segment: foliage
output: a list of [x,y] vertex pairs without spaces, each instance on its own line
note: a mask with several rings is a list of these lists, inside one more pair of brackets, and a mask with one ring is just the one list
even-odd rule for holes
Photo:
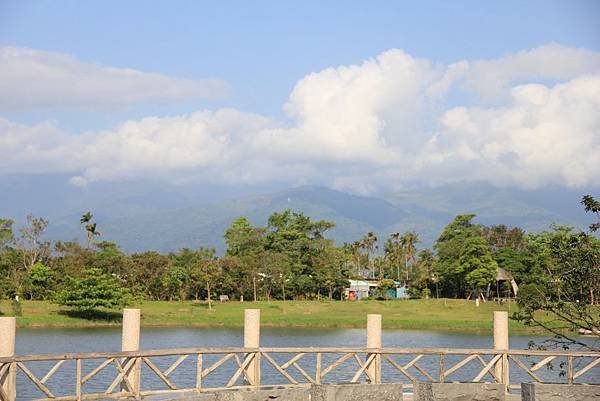
[[[536,249],[536,265],[539,266],[537,282],[521,286],[518,299],[520,310],[514,317],[526,324],[543,327],[556,336],[557,341],[566,344],[575,344],[589,347],[589,342],[585,343],[570,334],[581,329],[595,335],[600,339],[600,309],[597,298],[600,287],[600,240],[592,236],[564,227],[555,227],[552,231],[532,235],[531,239]],[[540,313],[552,315],[552,321],[542,320]]]
[[54,274],[53,270],[49,267],[40,262],[33,265],[29,273],[25,279],[24,286],[24,292],[28,299],[38,299],[42,300],[51,298],[52,293]]
[[[544,233],[525,233],[522,229],[500,225],[484,226],[473,222],[475,214],[459,215],[444,228],[432,249],[419,248],[419,238],[416,232],[392,233],[386,238],[380,251],[378,232],[369,232],[357,241],[338,246],[325,236],[334,224],[324,220],[314,220],[301,213],[286,210],[270,215],[264,226],[253,226],[245,216],[234,220],[224,234],[227,245],[227,254],[218,257],[214,250],[201,247],[194,249],[183,248],[167,255],[152,251],[124,254],[116,243],[98,240],[91,213],[84,214],[80,221],[88,234],[87,244],[57,241],[52,245],[42,238],[48,222],[30,215],[26,224],[14,239],[11,219],[0,219],[0,299],[13,299],[16,294],[26,299],[48,299],[54,297],[64,305],[85,313],[99,309],[105,310],[121,306],[129,302],[133,293],[137,300],[207,300],[210,309],[214,295],[227,294],[230,299],[275,300],[331,300],[340,298],[350,278],[377,278],[383,288],[391,288],[394,279],[404,281],[411,297],[440,297],[465,298],[473,294],[486,294],[495,281],[497,269],[502,267],[513,276],[519,285],[520,321],[550,330],[557,334],[576,329],[597,330],[599,318],[598,293],[600,289],[599,246],[597,236],[558,226]],[[585,210],[595,216],[600,215],[598,202],[590,195],[581,199]],[[590,224],[590,231],[598,229],[598,222]]]
[[387,300],[389,297],[388,292],[389,290],[393,290],[397,287],[396,286],[394,281],[390,279],[383,279],[379,281],[378,286],[378,290],[381,297]]
[[4,248],[14,240],[14,236],[12,226],[14,223],[14,221],[10,219],[0,219],[0,249]]
[[87,268],[81,278],[70,278],[66,288],[57,294],[57,300],[60,305],[68,306],[75,311],[84,313],[85,315],[92,316],[97,312],[121,308],[130,304],[132,300],[130,291],[117,279],[103,272],[97,268]]

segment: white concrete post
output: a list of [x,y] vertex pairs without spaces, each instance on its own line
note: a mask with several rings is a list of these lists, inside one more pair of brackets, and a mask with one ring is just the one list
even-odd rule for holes
[[509,348],[508,316],[508,312],[504,311],[494,311],[494,349],[497,350],[505,351],[500,360],[496,363],[495,372],[496,377],[508,388],[509,382],[508,357],[506,352]]
[[[16,317],[0,317],[0,357],[13,357],[15,353],[16,323]],[[13,362],[8,370],[0,377],[0,385],[8,397],[8,401],[14,401],[16,398],[16,366]]]
[[[244,348],[260,348],[260,309],[245,309],[244,324]],[[260,355],[258,352],[254,354],[254,359],[249,364],[246,371],[246,378],[249,384],[259,387],[260,385]]]
[[[140,343],[140,309],[123,309],[122,330],[122,351],[139,351]],[[135,362],[127,376],[132,384],[133,386],[134,394],[138,395],[140,391],[141,359],[138,358]]]
[[[367,348],[373,348],[380,349],[382,346],[382,316],[379,314],[367,314]],[[376,354],[373,360],[367,369],[368,373],[369,381],[373,383],[381,383],[381,358],[380,354]],[[367,358],[371,357],[370,353]]]

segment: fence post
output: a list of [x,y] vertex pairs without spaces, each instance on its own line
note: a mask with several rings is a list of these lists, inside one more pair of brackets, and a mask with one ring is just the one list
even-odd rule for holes
[[[16,323],[16,317],[0,317],[0,357],[13,357],[15,353]],[[0,385],[8,397],[8,401],[14,401],[16,398],[16,365],[13,361],[10,366],[0,378]]]
[[[260,309],[245,309],[244,322],[244,348],[260,348]],[[245,375],[249,384],[259,388],[260,384],[260,352],[255,352],[253,359],[249,364]]]
[[[123,309],[122,330],[122,351],[139,351],[140,341],[140,309]],[[137,358],[126,377],[127,377],[133,386],[133,391],[134,395],[138,396],[140,392],[141,358]]]
[[[379,314],[367,314],[367,348],[381,349],[382,345],[382,316]],[[377,351],[373,360],[369,365],[367,369],[368,373],[368,380],[372,383],[381,383],[381,356]],[[371,355],[370,353],[367,357],[368,359]]]
[[508,312],[504,311],[494,311],[494,349],[500,351],[504,351],[500,360],[495,364],[495,374],[501,383],[505,385],[505,389],[507,390],[509,385],[509,377],[508,356],[507,352],[509,348],[508,316]]

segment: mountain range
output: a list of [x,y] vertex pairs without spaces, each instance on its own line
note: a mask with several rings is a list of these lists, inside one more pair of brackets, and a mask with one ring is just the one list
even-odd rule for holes
[[332,221],[337,225],[328,235],[339,244],[355,241],[371,230],[382,239],[391,233],[415,230],[421,239],[421,246],[431,246],[442,230],[457,214],[468,213],[476,214],[475,222],[483,224],[502,224],[521,227],[528,231],[540,231],[548,228],[552,223],[569,225],[584,229],[592,218],[584,213],[579,202],[584,193],[560,188],[528,191],[511,188],[498,188],[484,183],[462,183],[433,188],[407,190],[377,197],[357,195],[322,187],[306,186],[277,191],[263,195],[241,197],[190,205],[190,200],[171,192],[149,192],[120,198],[116,195],[108,201],[95,202],[71,208],[70,213],[52,217],[47,233],[51,239],[83,239],[84,233],[79,224],[80,214],[90,209],[93,213],[103,240],[117,242],[125,252],[149,250],[168,252],[183,247],[196,248],[200,246],[213,247],[221,254],[225,247],[223,233],[233,220],[240,216],[246,216],[253,225],[265,225],[270,214],[287,209],[302,212],[312,218]]

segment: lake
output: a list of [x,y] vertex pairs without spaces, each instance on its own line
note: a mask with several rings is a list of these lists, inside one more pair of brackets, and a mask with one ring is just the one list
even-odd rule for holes
[[[19,329],[17,333],[16,353],[21,355],[27,354],[119,351],[121,346],[121,328],[94,328],[90,329]],[[243,329],[173,328],[142,328],[141,349],[152,349],[204,347],[241,347],[243,343]],[[335,329],[261,328],[261,346],[268,347],[364,347],[366,342],[366,329]],[[493,348],[492,335],[480,335],[423,331],[383,330],[383,347],[422,348]],[[49,387],[60,395],[72,390],[74,379],[74,363],[67,362],[49,382]],[[182,386],[194,386],[194,358],[189,358],[172,375],[173,381]],[[223,385],[237,367],[232,361],[206,378],[204,384],[212,386]],[[85,391],[99,390],[104,391],[115,377],[116,369],[108,369],[85,385]],[[29,384],[21,372],[18,381],[18,400],[26,400],[44,396]],[[349,381],[356,370],[356,362],[351,360],[346,368],[334,371],[327,377],[327,381],[337,382]],[[263,384],[283,384],[287,381],[280,375],[263,359],[262,364]],[[474,361],[453,375],[451,380],[471,380],[481,368],[479,361]],[[509,345],[513,349],[526,349],[531,340],[541,341],[545,337],[511,336]],[[144,389],[161,389],[161,382],[145,367],[142,375]],[[384,361],[383,367],[383,381],[406,381],[406,379]],[[419,366],[437,376],[438,357],[432,356],[419,360]],[[557,363],[552,370],[542,369],[539,375],[553,381],[564,381]],[[52,364],[39,362],[28,364],[35,373],[42,377]],[[309,355],[299,363],[310,375],[314,371],[314,355]],[[516,367],[511,368],[511,382],[528,381],[526,376]],[[165,357],[154,360],[161,369],[165,369],[178,357]],[[101,361],[84,361],[84,374],[90,372]],[[446,369],[460,360],[460,356],[448,356],[446,362]],[[323,366],[328,364],[341,355],[323,355]],[[210,355],[205,357],[205,368],[219,357]],[[398,362],[405,364],[414,356],[402,356],[397,358]],[[292,355],[274,355],[279,363],[285,361]],[[600,378],[599,369],[592,369],[589,374],[591,378]],[[297,380],[302,378],[291,367],[290,372]],[[421,379],[425,378],[413,369],[410,373]]]

